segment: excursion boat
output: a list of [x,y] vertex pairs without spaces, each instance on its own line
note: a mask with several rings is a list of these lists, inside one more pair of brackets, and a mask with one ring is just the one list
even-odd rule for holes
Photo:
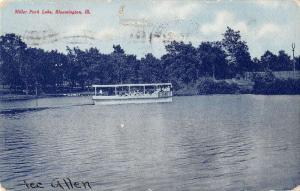
[[172,83],[152,83],[150,84],[128,84],[106,85],[91,85],[94,89],[94,96],[92,96],[95,105],[112,105],[117,104],[140,103],[153,103],[172,102]]

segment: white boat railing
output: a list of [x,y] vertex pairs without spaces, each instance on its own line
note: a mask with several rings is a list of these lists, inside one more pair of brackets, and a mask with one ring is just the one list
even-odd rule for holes
[[[172,84],[170,83],[151,83],[153,84],[147,83],[149,84],[125,84],[105,85],[92,85],[95,91],[94,92],[94,96],[111,96],[122,97],[126,96],[131,97],[136,97],[147,96],[160,98],[167,97],[171,97],[172,95]],[[117,90],[120,89],[121,87],[121,90]]]

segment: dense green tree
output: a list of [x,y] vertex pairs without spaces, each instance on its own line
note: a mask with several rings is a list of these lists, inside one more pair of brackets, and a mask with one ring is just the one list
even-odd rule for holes
[[[197,49],[198,61],[201,64],[198,64],[198,69],[200,72],[201,76],[208,76],[219,79],[223,79],[226,77],[227,71],[227,67],[228,67],[226,59],[226,55],[224,51],[222,49],[219,42],[202,42]],[[199,78],[199,73],[197,77]]]
[[[166,53],[161,58],[157,58],[150,54],[146,54],[142,59],[137,59],[135,55],[126,54],[120,45],[114,45],[112,54],[102,54],[97,48],[93,48],[82,50],[77,47],[71,49],[67,46],[67,54],[56,51],[46,51],[42,49],[27,47],[20,37],[14,34],[7,34],[0,37],[0,78],[2,83],[7,84],[12,88],[26,90],[27,93],[33,93],[35,89],[47,93],[66,91],[66,88],[81,87],[82,91],[92,84],[105,84],[167,82],[172,82],[175,89],[189,87],[198,87],[197,84],[205,79],[209,81],[204,83],[205,87],[216,87],[218,92],[225,93],[227,89],[235,89],[225,83],[214,80],[234,77],[238,74],[242,74],[246,71],[266,71],[271,74],[274,71],[293,70],[293,60],[283,51],[279,51],[277,56],[268,50],[259,58],[251,59],[246,42],[242,41],[239,31],[235,31],[228,27],[221,42],[203,42],[196,48],[190,43],[178,42],[174,41],[166,46]],[[271,84],[281,84],[287,82],[281,82],[267,81],[263,75],[260,80],[256,75],[256,85],[259,85],[260,81],[264,81]],[[299,56],[295,58],[296,69],[300,70],[300,58]]]
[[91,64],[89,64],[89,81],[90,83],[105,84],[109,84],[113,83],[113,78],[115,78],[113,64],[110,62],[111,58],[109,55],[106,55],[99,52],[99,50],[94,50],[90,51],[91,54],[88,59]]
[[193,47],[191,43],[186,44],[182,42],[178,42],[174,41],[172,42],[166,46],[167,54],[165,54],[162,58],[165,70],[168,75],[169,80],[175,83],[180,82],[178,83],[188,84],[192,82],[192,83],[196,81],[200,75],[199,67],[200,63],[197,57],[197,48]]
[[292,70],[293,67],[292,62],[290,58],[290,56],[289,56],[284,52],[286,51],[280,50],[278,53],[277,60],[278,61],[274,63],[271,67],[272,70],[275,71],[279,71]]
[[285,51],[281,50],[278,53],[278,55],[273,54],[273,53],[268,50],[261,56],[260,62],[262,67],[264,68],[263,71],[265,70],[280,71],[288,71],[293,70],[293,62],[290,57],[290,56],[285,53]]
[[42,86],[44,87],[48,87],[47,89],[51,88],[51,91],[57,91],[57,87],[58,87],[62,86],[65,79],[64,74],[64,68],[66,67],[67,63],[67,57],[63,54],[53,50],[45,53],[44,58],[41,65],[43,66],[42,71],[40,71],[43,77],[43,81]]
[[125,81],[126,81],[125,67],[126,61],[126,56],[124,51],[121,47],[120,45],[114,45],[113,48],[114,49],[110,56],[111,56],[111,63],[114,67],[114,69],[116,73],[116,77],[117,77],[115,82],[117,83],[121,83],[121,84]]
[[294,57],[296,58],[292,61],[295,62],[295,68],[296,70],[300,70],[300,56],[296,57]]
[[43,63],[46,59],[45,58],[45,53],[42,49],[32,48],[27,48],[26,51],[26,56],[24,56],[23,62],[20,72],[21,70],[21,75],[23,80],[25,84],[26,92],[29,93],[29,91],[34,91],[32,90],[36,89],[39,84],[42,84],[43,78],[42,74],[44,74],[47,72],[43,72]]
[[146,83],[155,82],[162,82],[166,79],[163,77],[166,75],[161,61],[157,58],[153,56],[153,55],[149,53],[150,54],[146,54],[144,58],[141,58],[140,71],[140,75],[142,79],[142,81]]
[[267,50],[262,56],[261,55],[260,61],[265,71],[266,69],[271,70],[273,64],[277,62],[277,56],[275,55],[271,52]]
[[56,82],[55,83],[56,87],[63,87],[64,83],[67,79],[66,80],[65,72],[67,69],[67,56],[65,54],[57,52],[58,51],[51,51],[55,58],[54,65],[55,74],[55,78]]
[[97,74],[97,79],[95,82],[96,84],[97,80],[100,81],[100,84],[113,84],[117,83],[116,81],[118,76],[115,70],[114,63],[110,55],[103,55],[100,60],[98,65],[97,66],[96,70],[95,70]]
[[222,44],[227,54],[227,57],[229,65],[229,71],[232,76],[234,76],[237,74],[242,74],[247,71],[251,71],[251,64],[252,66],[251,57],[246,42],[241,40],[241,38],[240,31],[235,31],[231,28],[227,26],[227,29],[222,40]]
[[126,83],[138,83],[140,80],[140,76],[139,72],[140,68],[140,61],[138,61],[135,55],[126,55],[126,63],[124,69],[125,76],[124,81],[125,79]]
[[0,66],[1,78],[4,84],[8,84],[11,88],[15,88],[18,86],[22,86],[23,84],[22,78],[20,74],[21,74],[22,62],[23,57],[24,59],[24,53],[27,46],[26,45],[21,39],[20,36],[18,36],[14,34],[7,34],[3,36],[0,36]]
[[253,63],[252,68],[252,72],[259,71],[260,72],[265,70],[263,64],[262,66],[262,62],[256,57],[255,57],[252,62]]
[[66,78],[71,88],[73,88],[77,84],[79,80],[78,77],[81,70],[82,69],[78,59],[78,55],[77,55],[81,50],[77,49],[79,48],[74,48],[72,49],[68,47],[67,48],[67,64],[66,69],[67,67],[66,74]]

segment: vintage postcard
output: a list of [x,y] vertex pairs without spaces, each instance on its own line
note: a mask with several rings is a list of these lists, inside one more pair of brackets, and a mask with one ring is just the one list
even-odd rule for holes
[[267,191],[300,190],[300,0],[0,0],[0,191],[64,191],[68,190],[121,191]]

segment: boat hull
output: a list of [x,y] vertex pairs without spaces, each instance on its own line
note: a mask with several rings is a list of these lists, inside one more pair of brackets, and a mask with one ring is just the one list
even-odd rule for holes
[[106,96],[93,96],[93,101],[95,105],[109,105],[128,104],[132,104],[151,103],[163,103],[172,102],[172,97],[159,97],[161,98],[153,97],[142,97],[130,98],[124,97]]

